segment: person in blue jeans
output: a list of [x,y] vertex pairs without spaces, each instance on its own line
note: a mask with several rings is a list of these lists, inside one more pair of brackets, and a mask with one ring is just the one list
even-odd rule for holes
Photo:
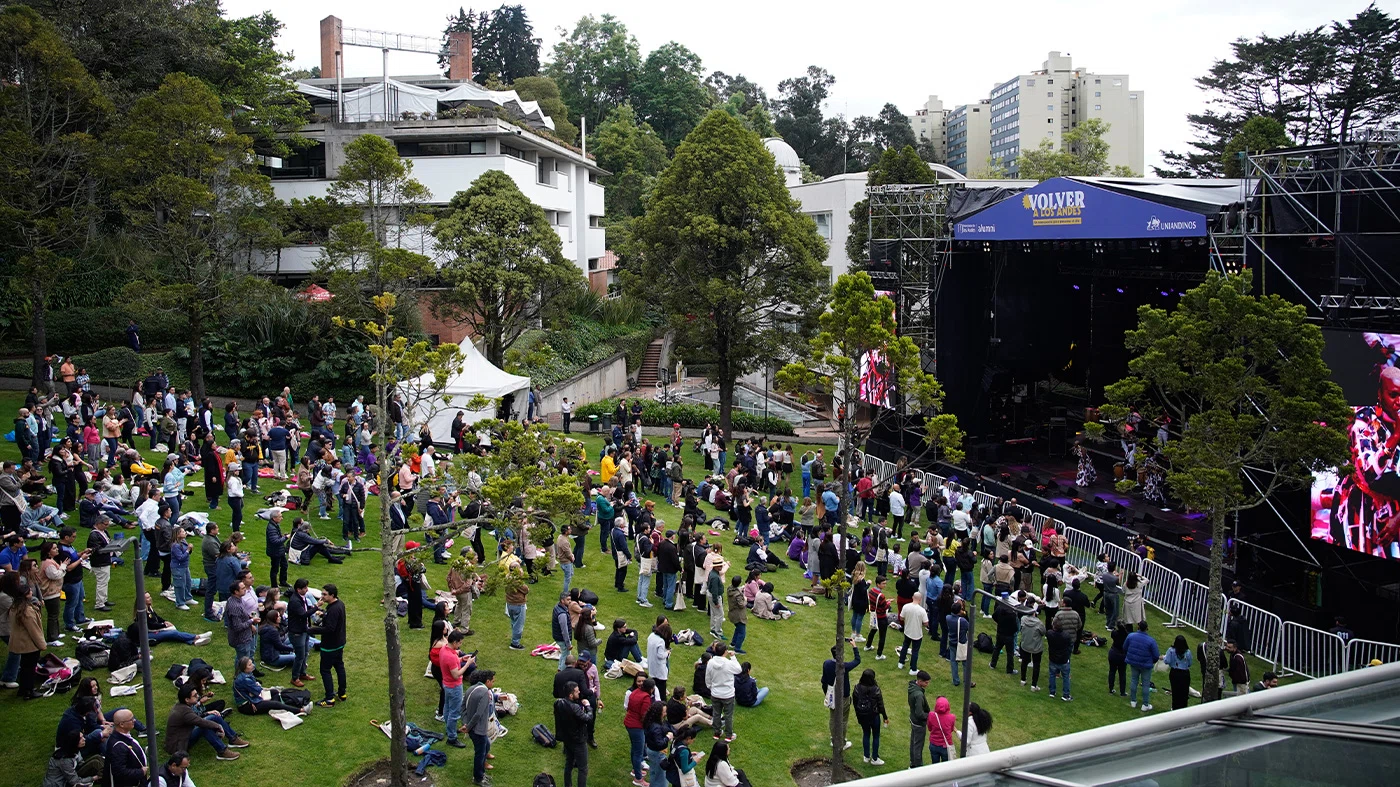
[[69,527],[62,527],[59,535],[60,553],[67,559],[66,570],[62,586],[65,597],[62,613],[62,621],[69,632],[79,631],[82,625],[90,621],[84,610],[85,595],[83,578],[85,573],[81,562],[89,557],[91,550],[77,551],[73,545],[76,540],[76,529]]
[[952,611],[945,618],[948,653],[950,657],[952,686],[960,686],[960,664],[964,675],[970,675],[970,645],[969,641],[970,623],[964,616],[965,605],[962,599],[954,600]]
[[187,542],[185,530],[181,527],[176,527],[174,531],[174,538],[171,545],[171,560],[172,582],[177,609],[184,611],[189,609],[189,603],[192,599],[192,586],[189,568],[192,546]]
[[197,708],[202,698],[196,681],[187,681],[178,691],[179,700],[172,709],[167,719],[165,737],[167,749],[188,751],[201,740],[206,740],[217,753],[217,760],[235,760],[239,755],[235,752],[229,752],[229,748],[242,748],[248,745],[231,727],[222,714],[215,712],[201,714]]
[[491,746],[488,735],[489,723],[494,705],[494,670],[474,670],[471,676],[471,687],[464,701],[463,725],[466,727],[474,749],[473,772],[473,782],[479,785],[485,783],[487,762]]
[[1129,668],[1129,691],[1130,707],[1137,707],[1137,692],[1141,686],[1142,700],[1141,709],[1144,713],[1153,709],[1150,703],[1151,687],[1151,678],[1153,667],[1160,657],[1160,650],[1156,640],[1148,634],[1148,623],[1144,620],[1137,623],[1137,630],[1128,635],[1124,643],[1125,660]]
[[1074,639],[1070,634],[1052,629],[1045,634],[1046,653],[1049,663],[1049,696],[1053,699],[1057,694],[1057,678],[1061,678],[1063,682],[1062,699],[1067,702],[1072,701],[1071,676],[1071,666],[1070,662],[1074,644]]
[[259,628],[258,634],[260,659],[263,665],[275,669],[280,669],[293,665],[296,660],[295,649],[289,638],[281,634],[279,626],[281,619],[281,612],[275,609],[268,611]]

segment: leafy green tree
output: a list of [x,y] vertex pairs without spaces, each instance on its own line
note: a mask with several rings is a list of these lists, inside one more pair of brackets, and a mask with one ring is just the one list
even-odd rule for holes
[[665,144],[648,123],[640,122],[630,104],[623,104],[614,110],[592,136],[591,151],[597,158],[598,165],[612,173],[603,178],[606,214],[611,220],[642,215],[643,196],[652,186],[656,177],[666,166],[668,159]]
[[1242,157],[1246,152],[1257,153],[1293,146],[1293,142],[1289,137],[1283,125],[1276,118],[1256,116],[1245,122],[1238,133],[1233,136],[1225,147],[1221,163],[1224,177],[1239,178],[1246,176]]
[[[901,149],[886,148],[868,172],[868,186],[879,186],[899,184],[930,184],[936,182],[936,176],[927,163],[917,154],[912,146],[906,146]],[[868,247],[871,227],[868,198],[858,201],[850,210],[850,224],[846,247],[847,258],[857,266],[863,265],[869,260]],[[875,228],[877,238],[894,237],[895,227],[880,224]]]
[[441,252],[447,256],[441,267],[441,276],[451,289],[438,294],[433,309],[441,319],[467,326],[482,341],[486,358],[499,367],[504,363],[506,349],[526,330],[558,314],[572,294],[585,285],[580,270],[563,257],[561,239],[541,208],[522,194],[511,177],[498,170],[490,170],[452,198],[448,213],[433,226],[432,233]]
[[1261,35],[1253,39],[1239,38],[1231,44],[1232,57],[1218,60],[1195,82],[1210,96],[1206,109],[1186,116],[1196,136],[1185,152],[1162,151],[1167,167],[1156,169],[1159,175],[1210,177],[1222,175],[1225,148],[1251,116],[1270,117],[1283,124],[1286,134],[1300,146],[1351,140],[1357,131],[1385,127],[1400,113],[1400,21],[1371,4],[1351,19],[1279,36]]
[[85,245],[100,211],[93,198],[99,132],[115,110],[52,25],[27,6],[11,6],[0,11],[0,59],[7,77],[0,81],[0,235],[12,251],[7,286],[29,305],[34,385],[42,385],[47,351],[45,316],[52,290],[73,269],[72,255]]
[[806,75],[785,80],[779,83],[779,98],[775,103],[776,114],[774,125],[779,135],[794,148],[800,159],[807,163],[821,176],[828,177],[845,171],[847,155],[846,145],[849,134],[845,121],[838,117],[828,118],[823,115],[824,106],[835,78],[824,69],[809,65]]
[[[352,314],[369,306],[365,294],[392,290],[401,298],[434,271],[422,245],[429,219],[420,211],[430,192],[412,176],[412,161],[400,158],[394,143],[378,135],[365,134],[346,145],[344,159],[328,192],[331,199],[358,210],[358,217],[333,227],[317,265],[318,273],[326,278],[342,313]],[[417,240],[421,251],[410,248]]]
[[510,85],[510,89],[514,89],[522,100],[538,102],[542,111],[555,122],[554,135],[571,144],[577,144],[580,130],[571,120],[569,111],[562,99],[558,85],[549,76],[537,76],[518,77]]
[[628,31],[625,25],[611,15],[603,14],[600,18],[590,15],[583,17],[563,40],[555,44],[547,72],[557,83],[564,101],[574,116],[585,118],[588,128],[597,128],[611,111],[627,101],[641,70],[641,55],[636,39]]
[[[375,318],[360,320],[337,318],[335,324],[346,331],[362,333],[369,341],[367,348],[374,361],[375,401],[382,407],[394,392],[401,394],[407,412],[423,412],[429,403],[439,401],[451,377],[461,370],[464,361],[459,346],[449,343],[433,346],[427,341],[410,342],[397,328],[394,314],[398,311],[395,296],[390,292],[371,299]],[[380,506],[379,521],[383,619],[387,656],[389,695],[391,784],[395,787],[404,787],[408,782],[407,756],[402,742],[406,729],[406,690],[404,682],[397,607],[397,564],[400,559],[422,561],[405,550],[405,531],[394,531],[391,522],[391,508],[386,497]],[[388,450],[392,426],[388,417],[374,418],[375,427],[374,452],[380,458],[378,486],[381,490],[393,489],[397,469]]]
[[283,25],[269,13],[237,18],[224,18],[219,0],[126,0],[114,3],[35,0],[30,4],[55,24],[76,55],[118,106],[129,106],[141,96],[156,91],[170,73],[184,73],[205,81],[214,91],[237,131],[253,138],[259,149],[278,154],[288,149],[289,141],[277,132],[298,129],[310,107],[285,77],[290,55],[276,50],[276,38]]
[[689,133],[712,105],[712,96],[701,83],[702,64],[699,56],[673,40],[650,52],[644,62],[631,92],[639,115],[655,129],[669,150],[673,150]]
[[[1308,320],[1305,308],[1275,296],[1253,297],[1251,272],[1231,277],[1211,271],[1204,283],[1185,293],[1172,312],[1146,305],[1139,307],[1137,328],[1125,332],[1125,345],[1132,354],[1128,376],[1104,389],[1108,403],[1099,409],[1106,423],[1120,423],[1136,408],[1164,408],[1179,429],[1161,449],[1168,461],[1167,486],[1190,509],[1205,514],[1212,527],[1203,693],[1207,701],[1217,698],[1222,579],[1227,519],[1235,512],[1261,505],[1279,491],[1310,485],[1313,470],[1348,466],[1348,426],[1355,417],[1322,358],[1323,340],[1321,328]],[[1085,424],[1091,437],[1103,437],[1103,423]],[[1254,482],[1245,484],[1246,471]]]
[[780,322],[802,325],[820,308],[828,275],[823,264],[827,250],[813,223],[789,195],[782,176],[760,138],[722,110],[708,114],[679,148],[657,184],[644,215],[634,223],[634,241],[638,259],[636,275],[628,275],[628,287],[668,315],[682,352],[692,361],[713,362],[719,389],[721,428],[727,435],[731,429],[734,386],[740,376],[759,367],[784,335]]
[[727,103],[736,95],[743,97],[736,107],[738,115],[746,115],[757,107],[768,108],[769,100],[765,90],[741,74],[732,76],[720,71],[715,71],[705,79],[704,85],[711,94],[711,103],[718,105]]
[[1110,147],[1104,136],[1110,129],[1110,125],[1097,118],[1079,122],[1076,127],[1065,133],[1058,148],[1050,139],[1042,139],[1037,148],[1022,152],[1017,159],[1018,177],[1023,179],[1044,180],[1056,177],[1090,177],[1108,174],[1130,178],[1136,174],[1121,164],[1110,169],[1108,162]]
[[503,5],[493,11],[476,13],[461,9],[455,14],[449,16],[443,37],[444,47],[439,57],[439,66],[445,70],[447,66],[447,34],[455,32],[471,32],[473,41],[472,80],[484,84],[491,75],[508,85],[522,78],[536,76],[539,72],[540,39],[535,37],[533,27],[523,5]]
[[191,388],[197,400],[204,396],[202,343],[205,332],[222,323],[237,305],[250,263],[244,236],[245,225],[272,199],[270,180],[257,172],[250,138],[236,132],[215,94],[203,81],[184,74],[171,74],[156,92],[137,101],[112,135],[106,168],[115,185],[113,199],[128,224],[130,233],[148,256],[133,271],[135,278],[122,292],[123,304],[137,311],[157,310],[180,315],[186,322]]
[[[935,412],[943,405],[944,392],[936,379],[921,368],[920,350],[908,336],[898,336],[892,299],[877,296],[870,275],[862,271],[841,275],[832,288],[828,308],[819,316],[819,329],[810,342],[808,356],[783,367],[774,378],[778,389],[798,394],[820,393],[831,396],[833,413],[840,408],[852,416],[860,406],[861,363],[874,353],[883,358],[896,392],[912,410],[929,409],[935,413],[926,419],[926,436],[931,446],[941,450],[945,460],[955,463],[963,460],[962,435],[954,415]],[[841,467],[856,467],[856,446],[862,445],[878,421],[891,410],[871,408],[871,419],[863,424],[856,417],[846,417],[842,424]],[[837,661],[842,660],[847,641],[845,627],[845,593],[837,593],[835,644]],[[847,535],[847,512],[850,508],[846,484],[838,484],[838,531],[843,544]],[[844,735],[832,738],[833,783],[839,781],[844,770]],[[844,705],[838,702],[833,712],[837,717],[832,729],[844,729]],[[843,695],[844,671],[837,669],[835,696]]]

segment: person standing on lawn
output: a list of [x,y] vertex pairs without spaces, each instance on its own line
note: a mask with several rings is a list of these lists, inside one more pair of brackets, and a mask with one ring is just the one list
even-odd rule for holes
[[1147,633],[1148,625],[1146,621],[1140,621],[1137,625],[1137,629],[1126,638],[1124,648],[1126,662],[1129,668],[1129,691],[1130,707],[1137,707],[1137,694],[1140,685],[1142,692],[1141,710],[1148,713],[1153,707],[1150,703],[1152,671],[1161,654],[1156,640]]
[[564,750],[564,787],[573,787],[574,771],[578,773],[578,787],[586,787],[587,781],[589,752],[587,742],[588,730],[593,719],[594,713],[590,700],[581,697],[581,687],[575,681],[569,681],[564,688],[567,696],[554,700],[555,737]]
[[724,607],[724,592],[723,579],[720,569],[722,565],[718,562],[713,562],[706,580],[706,593],[709,606],[710,632],[714,639],[723,639]]
[[737,574],[732,577],[726,595],[729,619],[734,625],[734,634],[730,641],[730,645],[736,654],[747,654],[743,647],[746,638],[748,607],[741,585],[742,579]]
[[[347,700],[346,689],[346,675],[344,663],[344,650],[346,643],[346,613],[344,604],[338,597],[338,588],[334,583],[323,585],[319,606],[324,608],[321,626],[312,626],[308,632],[320,636],[320,677],[324,684],[325,698],[316,704],[320,707],[328,708]],[[339,692],[333,692],[332,673],[333,669],[338,680]]]
[[287,602],[287,623],[288,635],[293,647],[294,659],[292,667],[292,684],[298,688],[302,688],[306,681],[316,680],[306,672],[309,638],[309,629],[315,606],[308,598],[309,582],[306,578],[297,578]]
[[911,729],[910,756],[910,769],[922,766],[925,733],[929,708],[925,691],[931,680],[931,676],[926,671],[920,670],[914,678],[908,683],[907,696]]
[[842,697],[833,697],[833,704],[840,703],[846,707],[842,717],[842,726],[838,728],[836,707],[829,708],[829,723],[832,740],[839,739],[845,740],[844,747],[848,748],[853,744],[845,737],[850,718],[850,673],[861,664],[860,651],[851,643],[854,660],[842,662],[837,660],[838,650],[835,646],[831,650],[831,657],[824,662],[822,670],[821,685],[823,695],[834,688],[836,680],[836,670],[841,669],[844,673]]
[[216,595],[217,567],[221,552],[222,543],[219,537],[217,524],[213,522],[208,522],[205,528],[205,533],[201,541],[201,556],[205,577],[203,585],[204,591],[204,606],[203,619],[209,622],[218,622],[213,615],[213,604]]
[[722,640],[712,646],[713,656],[706,662],[705,673],[705,681],[710,691],[714,710],[713,719],[714,738],[717,742],[723,737],[728,743],[738,738],[733,729],[734,714],[736,705],[735,678],[742,671],[742,667],[733,654],[728,652],[728,648]]
[[460,630],[455,630],[449,635],[447,646],[440,649],[438,657],[438,664],[441,671],[444,694],[443,716],[446,728],[446,741],[448,745],[457,748],[466,748],[466,744],[458,739],[458,721],[462,717],[463,703],[463,676],[474,664],[474,657],[463,658],[460,652],[460,644],[466,635]]
[[463,721],[474,748],[473,783],[482,787],[489,787],[490,783],[486,776],[486,769],[493,767],[487,764],[491,745],[488,735],[489,724],[494,704],[494,670],[474,670],[471,675],[472,686],[466,698]]
[[918,674],[918,659],[927,621],[927,613],[924,607],[922,592],[915,592],[909,602],[899,612],[904,640],[899,652],[899,666],[902,670],[909,658],[910,676]]

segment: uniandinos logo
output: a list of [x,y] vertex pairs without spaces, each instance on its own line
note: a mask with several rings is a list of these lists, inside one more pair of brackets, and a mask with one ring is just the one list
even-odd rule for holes
[[1198,227],[1196,220],[1168,221],[1164,222],[1155,215],[1152,215],[1147,223],[1146,231],[1151,232],[1177,231],[1184,230],[1194,230]]

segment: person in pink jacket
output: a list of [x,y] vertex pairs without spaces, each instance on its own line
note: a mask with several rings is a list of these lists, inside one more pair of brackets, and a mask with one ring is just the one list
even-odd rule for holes
[[931,765],[950,760],[949,751],[956,745],[956,716],[950,710],[950,703],[946,697],[941,696],[936,699],[934,709],[927,716],[927,727],[929,731],[929,741],[930,761]]

